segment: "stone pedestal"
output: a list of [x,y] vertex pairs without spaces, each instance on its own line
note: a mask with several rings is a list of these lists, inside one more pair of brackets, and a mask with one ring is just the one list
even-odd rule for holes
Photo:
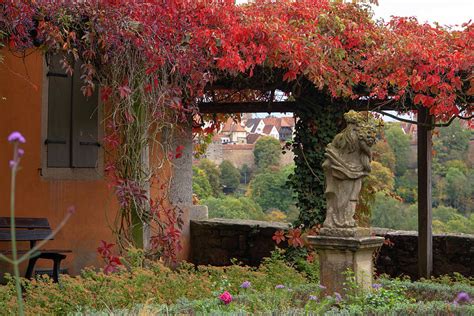
[[345,272],[349,269],[355,273],[356,282],[360,288],[369,289],[372,287],[373,265],[373,255],[376,249],[383,244],[384,238],[380,237],[362,236],[363,232],[358,232],[354,234],[359,237],[331,236],[323,235],[307,237],[308,242],[312,245],[319,255],[320,267],[320,283],[327,288],[323,291],[323,295],[332,295],[336,292],[341,294],[345,294],[344,285],[346,278]]

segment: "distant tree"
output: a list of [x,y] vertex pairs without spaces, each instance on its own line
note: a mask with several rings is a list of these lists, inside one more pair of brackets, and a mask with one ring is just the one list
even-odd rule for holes
[[375,201],[372,208],[372,226],[405,230],[417,230],[417,205],[408,205],[392,197],[387,196],[381,192],[376,193]]
[[399,124],[390,124],[385,131],[385,137],[393,152],[395,156],[395,175],[399,176],[403,175],[406,171],[408,166],[410,149],[410,136],[404,133],[402,129]]
[[287,221],[287,217],[285,213],[277,209],[271,209],[266,212],[266,219],[267,221],[278,222],[285,222]]
[[465,174],[459,169],[455,167],[452,167],[447,170],[446,177],[446,196],[445,200],[446,204],[455,208],[459,210],[460,212],[465,214],[473,211],[472,208],[474,205],[474,190],[472,181],[474,177],[473,176],[473,171],[469,169],[469,174]]
[[372,148],[373,156],[373,160],[379,162],[384,166],[388,168],[394,173],[395,173],[396,161],[395,155],[392,149],[389,144],[386,140],[379,140]]
[[445,223],[454,218],[455,215],[460,213],[454,208],[442,205],[439,206],[433,209],[433,220],[438,220]]
[[240,183],[240,173],[236,167],[229,161],[228,160],[224,160],[220,165],[219,167],[220,171],[220,181],[226,193],[227,192],[234,192],[238,187]]
[[252,174],[252,170],[251,169],[247,164],[243,164],[241,168],[240,169],[240,176],[241,174],[240,182],[246,184],[247,184],[250,182]]
[[467,153],[468,149],[470,136],[472,131],[462,127],[459,121],[455,119],[450,126],[437,129],[437,136],[433,137],[433,148],[435,152],[433,159],[435,164],[441,164],[441,169],[444,162],[452,160],[458,160],[465,161],[467,157]]
[[474,213],[467,217],[463,216],[459,214],[453,214],[447,222],[444,222],[438,219],[433,219],[433,231],[436,233],[459,233],[474,234]]
[[220,181],[220,172],[218,167],[215,163],[208,159],[203,159],[198,163],[198,168],[202,169],[205,173],[207,177],[212,190],[212,195],[216,197],[220,195],[222,191],[222,189]]
[[265,215],[259,205],[249,198],[243,197],[224,196],[220,198],[211,197],[205,200],[201,201],[201,204],[208,206],[209,214],[209,218],[219,218],[242,219],[265,220]]
[[417,172],[414,170],[407,170],[402,176],[397,178],[397,183],[396,194],[402,198],[404,202],[409,203],[415,203],[417,200],[417,193],[418,183]]
[[376,192],[382,192],[387,195],[392,195],[394,187],[394,174],[389,168],[376,161],[371,161],[371,172],[368,177],[364,178],[362,188],[359,195],[359,200],[356,209],[356,213],[355,217],[359,225],[365,227],[370,225],[370,217],[372,205],[374,202]]
[[262,171],[271,166],[279,166],[281,157],[281,149],[280,142],[276,139],[269,136],[265,136],[258,139],[255,145],[254,152],[255,164],[258,171]]
[[193,192],[200,200],[205,199],[211,196],[212,194],[212,189],[207,177],[204,171],[201,169],[195,166],[193,166],[193,185],[192,183]]
[[280,210],[284,212],[288,212],[289,207],[295,203],[295,199],[293,191],[287,184],[288,177],[294,171],[294,165],[289,165],[279,170],[269,170],[264,173],[257,174],[250,183],[247,193],[255,202],[261,206],[263,210],[276,209]]

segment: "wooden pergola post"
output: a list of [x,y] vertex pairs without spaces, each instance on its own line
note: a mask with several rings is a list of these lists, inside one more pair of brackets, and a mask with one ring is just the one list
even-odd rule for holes
[[432,193],[431,189],[432,185],[432,134],[431,127],[425,125],[433,123],[433,118],[429,113],[427,108],[421,107],[418,111],[417,120],[418,124],[417,129],[417,152],[418,174],[418,261],[419,277],[429,278],[432,274],[433,266],[432,241]]

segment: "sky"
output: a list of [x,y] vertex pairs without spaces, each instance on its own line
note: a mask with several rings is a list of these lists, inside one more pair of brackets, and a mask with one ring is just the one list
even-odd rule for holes
[[437,22],[443,25],[448,25],[461,24],[474,18],[474,0],[379,0],[379,6],[373,6],[376,18],[382,18],[385,20],[389,20],[391,16],[415,16],[419,22],[428,22],[430,23]]
[[[381,18],[387,21],[390,20],[390,16],[413,16],[417,18],[419,22],[425,22],[432,23],[437,22],[442,25],[459,25],[474,19],[474,0],[378,0],[379,4],[378,6],[372,5],[375,14],[374,18],[378,19]],[[237,0],[237,3],[243,3],[248,2],[245,0]],[[266,113],[258,116],[266,116]]]

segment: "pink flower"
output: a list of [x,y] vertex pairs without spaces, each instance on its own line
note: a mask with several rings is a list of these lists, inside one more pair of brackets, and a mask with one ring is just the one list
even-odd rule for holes
[[220,295],[219,298],[223,303],[227,305],[232,302],[232,298],[233,299],[231,294],[227,291],[226,291]]
[[14,132],[12,132],[8,137],[8,142],[12,143],[14,142],[25,143],[26,141],[24,137],[20,132],[16,131]]

